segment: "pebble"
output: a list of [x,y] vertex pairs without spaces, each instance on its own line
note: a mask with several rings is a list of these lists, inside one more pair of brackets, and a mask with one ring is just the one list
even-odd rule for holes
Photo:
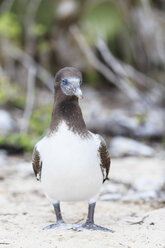
[[120,136],[117,136],[112,139],[111,138],[110,145],[110,152],[111,156],[115,157],[132,156],[145,156],[149,157],[154,155],[155,152],[153,148],[142,143],[133,139],[128,138]]
[[8,112],[5,110],[0,110],[0,131],[2,134],[6,134],[12,131],[14,131],[15,127],[15,123],[9,112]]

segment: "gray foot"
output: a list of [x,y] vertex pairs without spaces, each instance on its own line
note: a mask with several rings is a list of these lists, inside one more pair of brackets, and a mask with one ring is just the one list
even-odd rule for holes
[[74,225],[73,229],[74,227],[74,230],[80,231],[85,230],[97,231],[96,230],[105,232],[109,232],[113,233],[114,231],[107,228],[102,227],[98,225],[90,223],[86,223],[84,224],[80,224]]
[[61,221],[59,222],[58,222],[54,224],[52,224],[43,228],[43,230],[55,229],[58,230],[66,230],[74,228],[73,227],[73,225],[68,223],[63,222],[65,221]]

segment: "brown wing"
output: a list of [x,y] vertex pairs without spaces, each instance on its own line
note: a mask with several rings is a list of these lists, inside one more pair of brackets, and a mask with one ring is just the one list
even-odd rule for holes
[[111,159],[110,161],[110,156],[108,150],[106,146],[106,144],[104,140],[100,135],[99,137],[101,141],[99,149],[99,153],[101,162],[100,165],[103,175],[103,182],[108,179],[108,174],[109,174]]
[[32,162],[34,173],[36,177],[36,179],[40,181],[41,179],[42,163],[39,152],[38,151],[35,146],[32,157]]

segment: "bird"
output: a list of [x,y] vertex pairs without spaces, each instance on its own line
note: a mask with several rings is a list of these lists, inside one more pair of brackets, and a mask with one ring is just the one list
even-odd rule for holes
[[[44,228],[45,229],[72,229],[80,231],[81,230],[98,230],[106,232],[111,232],[112,230],[95,224],[94,219],[94,215],[95,207],[101,186],[108,178],[110,167],[110,156],[104,140],[101,135],[93,133],[87,129],[78,100],[83,98],[81,89],[82,79],[82,74],[76,67],[64,67],[56,73],[54,84],[54,101],[52,114],[52,118],[48,132],[34,147],[32,158],[32,164],[35,176],[41,182],[44,193],[52,204],[53,205],[56,217],[56,222]],[[62,217],[60,203],[63,202],[69,202],[72,201],[88,201],[88,215],[85,223],[81,224],[75,224],[65,223]]]

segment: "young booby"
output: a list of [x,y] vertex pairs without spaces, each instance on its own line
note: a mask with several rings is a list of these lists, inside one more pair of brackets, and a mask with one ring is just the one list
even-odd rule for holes
[[[82,92],[80,88],[82,81],[82,76],[80,71],[72,67],[66,67],[57,72],[55,79],[55,91],[54,102],[51,125],[48,134],[36,144],[33,153],[32,163],[36,178],[41,181],[45,194],[51,202],[53,204],[56,216],[56,223],[46,227],[45,229],[53,229],[72,228],[78,230],[86,229],[91,230],[112,231],[108,229],[94,224],[94,211],[97,197],[103,182],[107,179],[110,167],[110,158],[104,139],[99,135],[88,131],[83,118],[81,110],[77,100],[82,98]],[[83,201],[85,200],[89,200],[88,215],[85,224],[72,225],[64,222],[61,215],[60,204],[61,201]]]

